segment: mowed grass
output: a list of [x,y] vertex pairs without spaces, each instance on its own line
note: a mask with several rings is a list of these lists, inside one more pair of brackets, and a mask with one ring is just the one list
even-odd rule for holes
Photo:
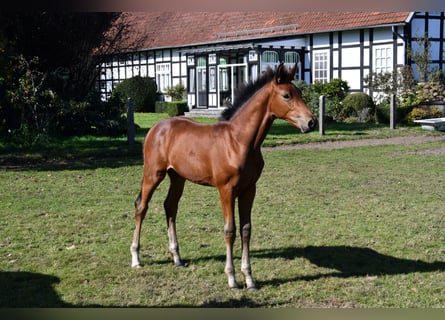
[[[408,146],[375,146],[327,150],[268,150],[263,153],[266,163],[260,182],[253,210],[252,259],[253,274],[261,290],[254,292],[229,289],[224,271],[225,248],[223,238],[223,222],[217,190],[187,183],[178,214],[177,227],[182,256],[190,265],[186,268],[175,268],[167,251],[166,224],[162,204],[168,189],[168,178],[163,182],[154,195],[142,230],[141,249],[142,269],[132,269],[129,249],[133,231],[134,200],[138,192],[142,171],[142,159],[122,141],[111,147],[105,143],[99,157],[93,157],[89,151],[62,161],[0,169],[0,306],[58,306],[81,307],[89,306],[200,307],[445,307],[445,217],[443,213],[445,178],[443,167],[445,156],[440,152],[432,152],[445,148],[439,143],[427,143]],[[243,284],[240,270],[240,244],[238,235],[235,250],[238,283]],[[119,155],[118,150],[130,150],[128,157],[124,154]]]

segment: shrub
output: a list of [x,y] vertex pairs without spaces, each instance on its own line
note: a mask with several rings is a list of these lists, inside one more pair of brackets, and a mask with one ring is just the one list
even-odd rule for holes
[[325,96],[326,110],[327,115],[331,116],[335,120],[343,120],[342,109],[342,102],[345,97],[349,91],[349,87],[347,84],[347,82],[340,79],[334,79],[328,83],[315,82],[317,83],[312,84],[311,89],[316,94],[318,106],[319,96],[323,95]]
[[[378,123],[390,123],[390,101],[389,97],[384,99],[381,103],[376,106],[376,119]],[[401,102],[396,102],[396,123],[410,123],[408,120],[408,114],[412,111],[414,107],[412,105],[400,103]]]
[[72,100],[60,102],[59,110],[54,120],[53,130],[59,134],[67,136],[91,134],[92,135],[103,135],[112,136],[124,134],[127,128],[127,124],[125,114],[125,104],[119,99],[111,98],[108,102],[104,102],[99,99],[97,95],[91,95],[84,100],[80,101]]
[[167,112],[169,116],[173,116],[184,115],[186,111],[188,111],[187,103],[183,101],[174,101],[170,102],[167,102],[166,108],[166,112]]
[[165,101],[156,101],[155,104],[155,112],[158,113],[162,113],[166,112],[167,108],[167,102]]
[[174,101],[170,102],[162,101],[156,101],[155,108],[155,112],[158,113],[166,113],[170,116],[174,116],[183,115],[189,110],[187,104],[187,102],[183,101]]
[[179,82],[178,84],[172,87],[168,87],[165,92],[166,95],[172,97],[170,98],[174,101],[180,101],[185,100],[186,94],[186,89],[182,82]]
[[343,101],[341,110],[339,112],[341,117],[345,118],[353,116],[357,117],[360,122],[367,122],[372,121],[375,117],[375,105],[371,97],[365,93],[358,93],[348,94]]
[[435,107],[428,108],[426,107],[416,107],[412,109],[412,111],[406,116],[406,121],[411,124],[416,120],[441,117],[441,113],[439,109]]
[[325,96],[326,110],[327,116],[337,120],[342,120],[341,111],[342,106],[341,105],[343,100],[349,92],[349,86],[346,81],[339,79],[334,79],[328,83],[316,82],[310,85],[308,85],[302,81],[298,81],[294,84],[302,90],[302,98],[308,106],[314,113],[314,115],[318,117],[319,111],[319,98],[321,95]]
[[50,136],[91,134],[100,135],[116,135],[124,133],[126,129],[125,106],[120,99],[113,98],[106,102],[101,101],[98,93],[92,93],[80,100],[70,99],[62,99],[48,86],[47,73],[40,72],[38,57],[28,60],[18,55],[13,78],[2,94],[1,101],[4,106],[0,107],[0,122],[1,138],[13,141],[24,146],[33,146],[49,141]]
[[135,112],[154,112],[155,108],[156,94],[157,89],[156,84],[152,79],[148,77],[143,77],[137,76],[132,78],[124,80],[117,85],[113,90],[111,95],[113,99],[118,99],[125,103],[128,98],[132,98],[134,104],[134,108]]
[[445,85],[440,82],[430,81],[427,82],[418,84],[415,91],[416,91],[417,100],[420,104],[420,102],[439,101],[444,101],[445,99]]
[[376,105],[376,119],[377,123],[383,123],[388,124],[390,121],[390,103],[389,98],[385,98],[382,102]]

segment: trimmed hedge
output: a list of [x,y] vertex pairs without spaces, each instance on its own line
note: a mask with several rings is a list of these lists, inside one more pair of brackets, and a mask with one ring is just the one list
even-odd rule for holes
[[183,101],[174,101],[170,102],[162,101],[156,101],[155,106],[155,112],[158,113],[166,113],[170,116],[176,116],[183,115],[189,110],[187,104],[187,102]]
[[134,108],[135,112],[153,112],[155,107],[156,95],[157,88],[154,80],[148,77],[136,76],[132,78],[126,79],[121,82],[113,89],[112,94],[112,98],[119,99],[125,103],[128,97],[133,98]]

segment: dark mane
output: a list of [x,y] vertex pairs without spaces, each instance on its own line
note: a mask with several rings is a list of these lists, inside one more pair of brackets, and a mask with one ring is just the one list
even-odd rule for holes
[[275,75],[275,70],[269,67],[266,71],[260,78],[253,82],[250,82],[240,88],[238,88],[238,92],[236,93],[235,98],[233,103],[227,103],[227,107],[222,111],[220,117],[217,119],[220,121],[226,121],[231,119],[232,117],[254,94],[256,92],[265,85],[273,79]]

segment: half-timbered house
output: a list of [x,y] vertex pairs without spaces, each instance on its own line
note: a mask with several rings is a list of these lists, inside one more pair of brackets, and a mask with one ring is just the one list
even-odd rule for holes
[[418,39],[428,36],[430,43],[430,66],[445,70],[444,46],[445,18],[444,12],[130,12],[122,15],[129,27],[127,38],[138,44],[132,48],[123,44],[124,50],[104,58],[100,68],[99,88],[104,99],[108,98],[115,85],[123,80],[137,75],[151,77],[156,81],[159,91],[164,92],[166,88],[182,82],[187,87],[187,100],[189,108],[215,109],[223,107],[225,99],[232,99],[237,85],[255,79],[269,66],[273,67],[282,62],[290,65],[297,64],[299,69],[295,77],[310,83],[317,81],[328,82],[336,77],[346,80],[353,92],[367,91],[364,79],[371,72],[390,72],[404,65],[412,65],[415,75],[419,73],[409,54],[409,48],[419,52]]

